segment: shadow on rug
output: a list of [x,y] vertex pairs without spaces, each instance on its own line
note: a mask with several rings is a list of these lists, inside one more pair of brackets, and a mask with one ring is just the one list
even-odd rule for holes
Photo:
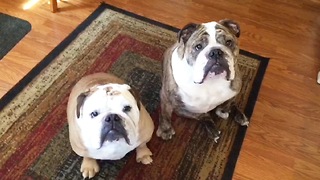
[[[157,126],[158,122],[159,102],[159,92],[161,84],[161,68],[162,55],[166,48],[174,43],[178,29],[141,17],[108,5],[102,4],[99,8],[56,48],[19,83],[1,99],[0,104],[0,136],[2,157],[0,155],[0,178],[9,179],[81,179],[80,166],[82,159],[72,151],[69,143],[66,110],[68,96],[72,87],[82,76],[96,72],[110,72],[124,79],[131,85],[139,90],[142,100]],[[174,117],[173,124],[177,135],[170,141],[164,141],[154,135],[148,146],[154,154],[152,165],[143,165],[135,162],[135,152],[128,153],[125,158],[115,161],[99,161],[101,169],[95,179],[207,179],[231,179],[247,127],[241,127],[232,120],[219,120],[217,124],[223,133],[217,145],[207,138],[197,121]],[[242,90],[238,98],[238,104],[245,112],[247,116],[251,117],[260,86],[269,60],[242,50],[239,59],[241,69],[244,75]]]
[[1,13],[0,14],[0,60],[21,40],[31,29],[31,24],[28,22],[24,20],[11,16]]

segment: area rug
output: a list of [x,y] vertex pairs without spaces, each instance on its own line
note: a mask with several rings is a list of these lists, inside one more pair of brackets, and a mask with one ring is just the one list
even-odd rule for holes
[[11,16],[6,14],[0,13],[0,60],[21,40],[31,29],[31,24],[27,21]]
[[[72,87],[82,76],[96,72],[110,72],[124,79],[132,86],[138,89],[143,103],[153,119],[157,128],[159,113],[159,91],[161,86],[162,54],[176,39],[177,28],[171,27],[117,8],[106,4],[101,4],[77,29],[60,44],[18,84],[1,99],[0,104],[0,153],[0,179],[81,179],[80,166],[82,158],[73,153],[69,143],[66,113],[67,98]],[[218,145],[208,138],[202,126],[196,121],[174,116],[173,125],[176,131],[175,137],[169,141],[164,141],[154,135],[148,145],[153,153],[154,162],[150,165],[143,165],[135,162],[135,152],[131,152],[121,160],[111,161],[99,161],[101,171],[93,179],[145,179],[149,180],[162,179],[231,179],[247,127],[241,127],[232,120],[217,120],[218,125],[222,132]],[[245,51],[241,51],[240,64],[243,75],[243,88],[237,100],[240,107],[245,110],[246,116],[251,117],[266,68],[269,60]]]

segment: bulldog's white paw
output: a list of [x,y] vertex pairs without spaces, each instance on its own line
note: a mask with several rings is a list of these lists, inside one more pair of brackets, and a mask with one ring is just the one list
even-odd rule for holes
[[218,143],[218,141],[220,137],[218,136],[214,138],[214,142],[217,143]]
[[241,118],[236,118],[236,122],[237,122],[242,126],[248,126],[249,125],[249,121],[247,117],[246,117],[243,113]]
[[151,157],[152,156],[152,152],[150,150],[146,145],[141,145],[143,146],[139,146],[136,150],[137,155],[136,156],[136,160],[139,164],[141,162],[143,164],[151,164],[153,161]]
[[151,164],[153,162],[153,158],[152,160],[151,156],[145,155],[147,156],[143,156],[142,158],[137,159],[137,162],[141,162],[143,164]]
[[223,112],[221,108],[217,108],[216,111],[216,115],[223,119],[228,119],[229,115],[229,113],[227,112]]
[[84,179],[87,178],[91,179],[91,178],[95,176],[95,174],[99,172],[99,165],[98,165],[96,160],[95,159],[87,158],[83,158],[82,164],[81,165],[80,172],[81,172]]
[[249,121],[247,119],[245,122],[244,120],[241,124],[241,126],[249,126]]

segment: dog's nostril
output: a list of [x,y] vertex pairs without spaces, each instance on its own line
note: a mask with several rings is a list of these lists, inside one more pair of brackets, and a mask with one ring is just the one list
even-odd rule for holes
[[111,117],[109,115],[105,120],[105,122],[110,122],[111,121]]
[[210,57],[214,57],[215,55],[214,51],[211,51],[209,54]]
[[120,121],[120,117],[117,115],[116,114],[114,120],[116,121]]

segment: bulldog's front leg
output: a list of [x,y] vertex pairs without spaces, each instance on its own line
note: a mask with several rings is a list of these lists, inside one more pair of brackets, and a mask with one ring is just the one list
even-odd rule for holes
[[91,158],[85,157],[84,157],[82,162],[80,170],[84,179],[87,178],[91,179],[91,178],[95,176],[95,174],[99,172],[99,166],[96,160]]
[[217,144],[219,137],[220,139],[220,135],[221,131],[219,131],[214,122],[214,121],[208,113],[204,113],[206,114],[201,115],[199,118],[200,121],[205,128],[208,134],[208,136],[209,138],[214,140]]
[[142,164],[149,164],[153,162],[153,161],[151,157],[152,153],[148,147],[147,147],[146,143],[144,143],[142,144],[136,148],[136,160],[139,164],[140,161]]
[[169,103],[165,103],[168,101],[164,101],[161,97],[161,111],[159,119],[159,125],[156,134],[157,136],[162,138],[163,140],[167,140],[172,139],[172,137],[175,133],[175,132],[172,126],[171,121],[173,109],[172,105]]
[[215,112],[217,113],[215,114],[223,119],[228,119],[229,117],[238,123],[243,126],[248,126],[249,122],[248,118],[246,116],[237,106],[234,101],[234,99],[232,99],[217,107]]
[[249,125],[249,121],[245,114],[242,111],[238,110],[240,109],[236,106],[233,107],[233,111],[234,115],[233,113],[234,120],[242,126],[247,126]]

